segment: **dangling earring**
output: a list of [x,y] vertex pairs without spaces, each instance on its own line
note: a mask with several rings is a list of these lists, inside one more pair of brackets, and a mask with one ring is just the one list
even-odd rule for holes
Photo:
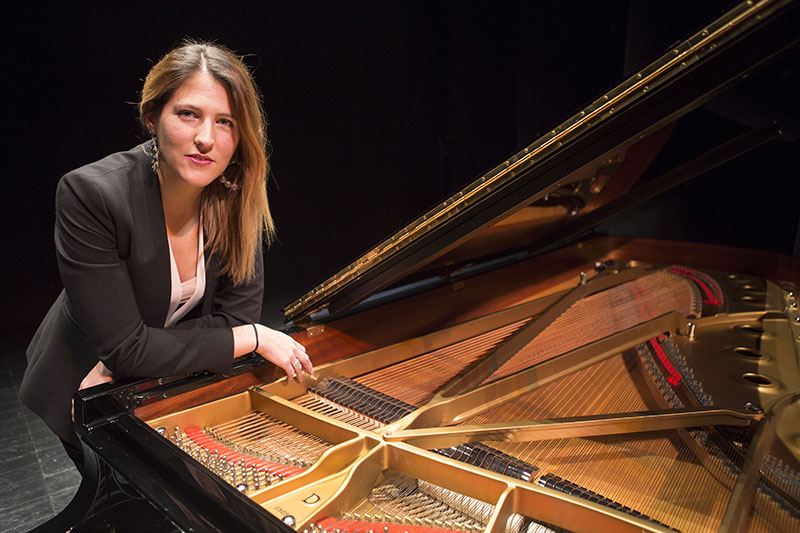
[[158,145],[157,136],[155,133],[151,133],[152,138],[151,139],[152,148],[150,153],[151,163],[151,167],[154,173],[158,175],[159,166]]
[[224,175],[220,175],[219,179],[222,184],[223,185],[228,189],[234,191],[238,191],[239,187],[239,185],[235,183],[230,182]]

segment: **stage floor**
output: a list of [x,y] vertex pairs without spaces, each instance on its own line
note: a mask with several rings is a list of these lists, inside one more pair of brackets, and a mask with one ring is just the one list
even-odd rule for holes
[[18,392],[26,364],[24,351],[0,353],[0,418],[3,422],[3,430],[0,434],[0,449],[5,450],[0,459],[0,530],[9,533],[26,532],[54,516],[66,506],[75,494],[82,478],[62,447],[59,439],[50,431],[42,420],[19,401]]

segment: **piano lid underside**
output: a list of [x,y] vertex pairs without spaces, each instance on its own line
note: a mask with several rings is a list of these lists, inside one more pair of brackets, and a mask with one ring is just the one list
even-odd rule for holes
[[[752,101],[753,87],[764,88],[770,97],[796,77],[796,54],[798,5],[790,0],[765,0],[741,3],[682,42],[677,43],[656,60],[538,138],[379,243],[285,308],[286,318],[302,325],[347,310],[386,289],[435,276],[449,278],[501,254],[518,257],[546,252],[579,238],[631,208],[719,168],[725,177],[722,186],[730,186],[730,167],[725,164],[768,143],[770,151],[791,152],[796,136],[797,113],[778,112]],[[699,133],[686,141],[686,131],[675,124],[686,116],[718,113],[735,118],[700,128],[688,126]],[[657,220],[647,219],[650,225],[682,227],[686,239],[687,226],[698,225],[697,212],[682,210],[685,219],[663,224],[664,216],[674,217],[674,213],[661,214]],[[765,178],[774,171],[777,158],[761,153],[752,171]],[[786,212],[767,197],[768,205],[751,207],[738,218],[742,219],[758,208],[767,215]],[[618,234],[653,230],[639,226],[612,226]],[[668,166],[660,165],[663,148],[673,152]],[[722,112],[732,108],[742,111],[741,116]],[[748,204],[751,198],[744,194],[737,203]],[[712,190],[713,204],[726,205],[716,197]]]
[[[702,273],[683,267],[652,269],[638,267],[603,273],[572,290],[533,301],[406,343],[406,349],[388,348],[319,367],[317,376],[301,385],[266,384],[237,395],[148,422],[271,513],[294,516],[299,529],[330,528],[408,530],[410,524],[458,531],[646,529],[715,530],[731,521],[731,505],[747,505],[749,531],[783,531],[800,528],[800,496],[796,420],[800,409],[791,392],[800,389],[795,359],[800,350],[785,310],[791,297],[773,284],[755,278]],[[778,439],[765,458],[759,458],[761,477],[751,505],[732,498],[747,462],[751,435],[765,413],[775,417]]]

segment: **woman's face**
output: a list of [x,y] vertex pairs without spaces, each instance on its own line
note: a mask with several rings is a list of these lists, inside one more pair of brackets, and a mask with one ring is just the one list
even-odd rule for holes
[[238,144],[239,136],[236,122],[232,114],[227,92],[223,86],[207,72],[201,70],[185,81],[165,104],[159,116],[148,120],[148,126],[158,134],[159,172],[163,181],[173,184],[181,183],[201,189],[223,174]]

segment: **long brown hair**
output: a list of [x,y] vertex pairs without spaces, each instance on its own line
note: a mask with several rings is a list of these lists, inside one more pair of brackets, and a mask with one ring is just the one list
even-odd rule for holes
[[275,232],[266,193],[266,178],[269,171],[269,163],[267,155],[266,118],[259,93],[250,72],[240,57],[224,46],[212,43],[186,41],[169,52],[151,68],[145,80],[139,104],[139,119],[146,131],[146,117],[158,117],[172,94],[190,77],[198,71],[206,71],[225,87],[239,131],[239,142],[229,165],[224,173],[226,179],[237,186],[238,190],[227,188],[217,179],[205,188],[201,206],[207,250],[219,260],[222,273],[228,275],[237,285],[254,275],[256,254],[261,252],[261,243],[271,244]]

